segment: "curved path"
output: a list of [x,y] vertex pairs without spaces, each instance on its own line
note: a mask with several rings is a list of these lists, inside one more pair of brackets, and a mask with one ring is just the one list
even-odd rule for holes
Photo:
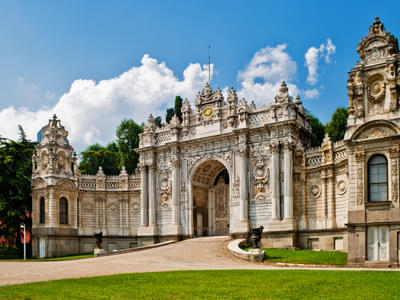
[[[229,237],[203,237],[205,238],[190,239],[160,247],[141,251],[128,253],[124,254],[77,260],[53,261],[30,261],[26,262],[20,261],[0,261],[0,285],[4,285],[60,279],[106,275],[137,272],[149,272],[179,270],[200,270],[231,269],[282,269],[283,267],[272,265],[248,262],[235,257],[229,253],[226,247]],[[314,269],[324,269],[322,268],[311,268]]]

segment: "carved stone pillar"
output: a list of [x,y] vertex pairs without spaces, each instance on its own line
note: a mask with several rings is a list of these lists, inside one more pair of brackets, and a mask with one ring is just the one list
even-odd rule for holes
[[399,148],[400,147],[397,146],[390,148],[389,151],[391,163],[390,169],[391,169],[390,175],[391,187],[391,198],[392,202],[397,203],[398,201],[398,179],[399,181],[398,174],[398,168],[399,152]]
[[248,157],[247,146],[243,145],[239,147],[240,165],[240,217],[240,221],[243,222],[247,222],[248,220]]
[[56,200],[54,197],[54,192],[53,188],[50,188],[49,191],[48,211],[48,213],[49,227],[55,227],[57,223],[57,219]]
[[275,143],[271,143],[272,161],[271,172],[272,170],[271,179],[271,187],[272,209],[272,219],[275,220],[279,220],[280,218],[280,207],[279,203],[280,197],[280,172],[279,149],[279,142],[273,142]]
[[328,201],[329,205],[328,206],[328,214],[327,227],[330,228],[336,228],[336,206],[335,185],[335,180],[334,169],[330,169],[332,170],[328,170],[328,182],[330,189],[329,197],[328,197],[330,201]]
[[284,149],[284,168],[285,166],[284,175],[284,219],[293,219],[293,155],[292,151],[293,147],[293,143],[290,142],[285,144]]
[[172,224],[175,225],[180,225],[180,217],[179,200],[180,184],[179,180],[180,168],[180,162],[178,158],[172,158],[171,160],[172,174],[172,203],[173,201],[172,208]]
[[365,157],[365,153],[363,152],[356,152],[355,155],[357,170],[357,205],[363,205],[365,200],[364,199],[364,171]]
[[148,167],[149,170],[148,175],[148,193],[149,193],[148,197],[149,203],[148,208],[149,206],[149,226],[155,226],[156,224],[156,207],[155,186],[155,178],[154,174],[155,166],[154,164]]
[[140,166],[141,172],[141,226],[147,226],[148,224],[148,177],[147,166],[143,165]]

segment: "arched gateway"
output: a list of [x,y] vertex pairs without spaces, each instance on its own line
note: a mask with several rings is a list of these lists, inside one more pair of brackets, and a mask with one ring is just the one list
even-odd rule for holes
[[230,195],[229,188],[230,178],[229,173],[225,166],[220,162],[216,160],[207,160],[198,164],[193,170],[190,177],[191,187],[189,198],[193,205],[192,225],[194,236],[217,235],[229,235],[230,213]]

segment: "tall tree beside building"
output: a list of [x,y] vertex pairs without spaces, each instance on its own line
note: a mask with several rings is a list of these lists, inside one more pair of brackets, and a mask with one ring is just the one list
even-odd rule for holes
[[331,120],[326,126],[326,133],[328,133],[330,137],[332,142],[334,142],[339,141],[343,139],[346,131],[347,125],[348,112],[346,108],[342,107],[338,107],[332,116]]
[[118,175],[120,172],[119,164],[120,166],[120,155],[118,149],[118,145],[114,142],[109,144],[105,147],[99,144],[95,144],[91,145],[84,151],[80,153],[81,161],[79,167],[81,174],[90,174],[92,175],[97,173],[100,165],[106,175]]
[[175,101],[174,107],[174,111],[175,115],[179,118],[180,122],[182,122],[182,113],[181,111],[183,100],[180,96],[176,96]]
[[319,120],[319,119],[310,114],[309,114],[311,129],[312,127],[312,131],[315,136],[316,137],[312,140],[311,145],[313,147],[317,147],[321,145],[325,134],[325,127]]
[[[23,223],[29,231],[32,225],[31,214],[32,205],[31,190],[32,162],[32,155],[35,147],[35,143],[26,139],[23,129],[19,125],[20,137],[18,141],[14,141],[9,139],[0,138],[0,221],[0,235],[11,241],[16,237],[17,246],[22,256],[21,234],[20,225]],[[28,246],[28,256],[30,251]]]
[[116,131],[118,148],[121,160],[120,161],[120,168],[124,166],[129,174],[133,173],[137,166],[139,159],[139,155],[133,150],[139,147],[139,134],[143,132],[143,127],[139,125],[131,119],[126,119],[121,122]]

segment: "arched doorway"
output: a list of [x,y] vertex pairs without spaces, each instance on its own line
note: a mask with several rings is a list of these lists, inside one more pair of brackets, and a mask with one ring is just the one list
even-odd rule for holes
[[227,170],[221,162],[214,160],[209,160],[199,165],[194,172],[192,178],[192,191],[193,211],[192,220],[194,236],[204,236],[225,235],[229,235],[229,175]]

